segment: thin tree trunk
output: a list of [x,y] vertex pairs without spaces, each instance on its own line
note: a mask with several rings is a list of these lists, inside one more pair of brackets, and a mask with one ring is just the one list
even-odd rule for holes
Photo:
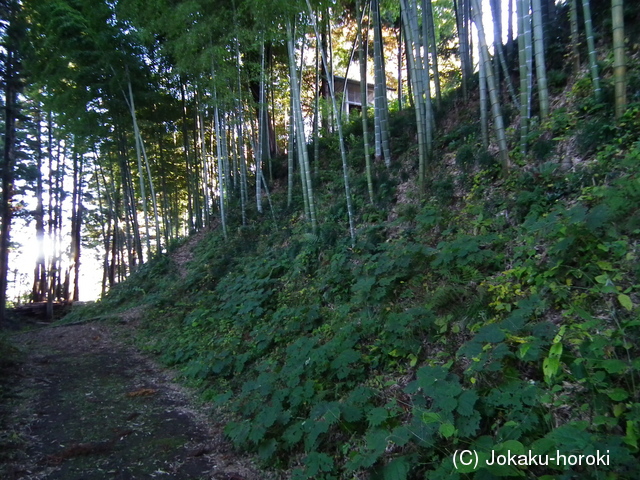
[[482,12],[480,8],[480,4],[478,0],[472,0],[474,21],[478,32],[478,38],[480,54],[480,61],[484,62],[490,99],[491,103],[495,131],[499,149],[501,163],[503,170],[503,174],[507,174],[510,167],[503,117],[501,111],[497,89],[491,66],[490,58],[482,21]]
[[518,48],[520,87],[520,150],[523,157],[526,153],[527,149],[527,144],[529,117],[529,65],[527,59],[527,45],[526,47],[527,38],[525,34],[525,22],[528,22],[528,16],[523,5],[523,0],[516,0],[516,4],[518,25]]
[[573,75],[577,76],[579,72],[580,68],[579,36],[577,4],[578,0],[570,0],[570,19],[571,41],[571,55],[573,63]]
[[398,110],[401,112],[403,109],[403,78],[402,74],[403,68],[403,50],[402,52],[403,39],[402,22],[400,22],[397,33],[397,42],[398,46],[397,53],[397,78],[398,86],[397,90],[398,104]]
[[195,229],[194,221],[194,212],[192,190],[191,185],[193,184],[191,179],[192,175],[190,163],[190,154],[187,121],[188,117],[186,97],[186,89],[184,81],[181,81],[180,87],[182,107],[182,128],[183,146],[186,170],[185,172],[186,178],[187,208],[188,218],[187,225],[190,233]]
[[481,61],[479,63],[479,87],[480,109],[481,134],[482,138],[482,143],[484,150],[487,150],[489,146],[489,134],[487,108],[488,103],[487,92],[487,81],[486,66],[485,62]]
[[[375,111],[378,117],[376,127],[379,131],[381,151],[386,166],[390,167],[391,158],[389,141],[388,108],[386,93],[386,78],[384,60],[382,33],[379,4],[378,0],[372,0],[371,7],[374,24],[374,67],[375,79],[374,83],[375,87]],[[376,145],[376,156],[378,154],[378,148]],[[375,144],[378,145],[378,139]],[[378,135],[376,129],[376,136]]]
[[293,29],[290,20],[287,23],[287,43],[289,59],[290,76],[290,80],[293,97],[293,102],[297,147],[301,170],[301,178],[303,185],[303,198],[306,198],[306,208],[313,233],[317,234],[317,223],[310,168],[307,149],[304,134],[304,126],[301,105],[298,77],[296,69]]
[[73,295],[70,299],[75,302],[79,300],[79,279],[80,265],[81,243],[82,211],[83,207],[82,202],[82,184],[83,180],[82,171],[83,167],[82,162],[82,157],[78,155],[77,151],[74,147],[73,170],[73,178],[74,184],[72,198],[72,207],[71,246],[70,250],[72,258]]
[[454,0],[454,4],[456,15],[459,43],[459,53],[461,65],[463,95],[466,100],[468,98],[468,94],[470,79],[472,74],[470,46],[469,41],[469,18],[467,13],[469,9],[468,4],[470,0]]
[[492,13],[494,33],[494,54],[495,78],[498,85],[500,81],[499,71],[502,70],[510,97],[514,106],[518,105],[518,102],[505,57],[502,41],[502,33],[501,10],[499,0],[492,0],[490,2]]
[[434,89],[436,100],[436,107],[439,108],[441,100],[441,88],[438,64],[437,44],[436,40],[434,19],[433,14],[432,0],[423,0],[423,21],[427,26],[429,41],[429,49],[432,61],[430,63],[433,71]]
[[514,0],[508,0],[508,26],[506,55],[509,62],[513,60],[514,39],[513,22]]
[[367,35],[364,35],[363,28],[363,23],[366,7],[361,7],[361,0],[356,0],[357,29],[360,34],[359,51],[360,81],[360,93],[362,120],[363,138],[364,154],[365,158],[367,185],[370,204],[374,204],[374,195],[369,144],[368,119],[368,95],[367,72],[366,66],[367,58],[365,53],[368,37],[368,28],[366,29]]
[[204,215],[204,223],[206,227],[210,224],[211,214],[210,210],[211,206],[210,184],[209,177],[209,157],[206,146],[205,134],[204,117],[205,115],[200,92],[200,89],[196,89],[196,114],[197,136],[197,147],[198,145],[201,158],[202,178],[202,187],[204,199],[203,211]]
[[264,79],[265,63],[264,35],[261,42],[260,59],[260,82],[259,91],[258,124],[258,144],[255,152],[256,172],[256,204],[258,213],[262,213],[262,198],[261,175],[263,164],[263,156],[265,151],[264,147],[264,111],[264,87],[265,77]]
[[425,113],[425,99],[423,95],[424,90],[422,85],[423,81],[423,77],[420,72],[422,62],[419,55],[420,48],[418,40],[417,21],[415,11],[415,5],[411,5],[409,0],[402,0],[401,10],[405,27],[405,36],[407,40],[407,56],[410,74],[409,76],[412,86],[413,100],[416,118],[418,143],[419,163],[418,183],[420,193],[424,193],[425,171],[426,160],[428,155],[428,149],[427,140],[429,127],[426,123],[427,119]]
[[39,104],[35,121],[37,126],[36,161],[37,172],[36,183],[36,200],[37,202],[34,216],[36,223],[36,238],[37,244],[36,263],[34,273],[34,281],[31,298],[33,302],[42,302],[46,297],[46,270],[44,246],[45,229],[44,224],[43,185],[42,178],[42,162],[43,158],[42,151],[42,122],[40,105]]
[[532,0],[532,11],[534,34],[534,44],[536,71],[540,111],[540,116],[543,120],[547,118],[549,114],[549,97],[548,92],[546,71],[543,26],[541,5],[540,0]]
[[[140,185],[140,192],[143,209],[143,214],[145,225],[147,256],[151,258],[150,236],[149,221],[147,207],[147,201],[142,162],[141,143],[141,139],[135,111],[135,107],[131,83],[129,79],[128,83],[129,95],[129,102],[128,102],[133,122],[135,139],[137,163],[138,167],[138,176]],[[140,260],[141,264],[143,261],[142,256]]]
[[[321,91],[321,86],[320,47],[318,42],[316,42],[315,49],[314,87],[313,120],[312,133],[313,151],[314,173],[315,178],[318,178],[320,161],[319,162],[320,152],[319,138],[320,136],[320,121],[321,107],[320,103]],[[302,61],[301,59],[300,74],[302,77]],[[326,115],[322,115],[323,122],[326,121]],[[322,105],[324,110],[326,105]],[[326,114],[326,108],[324,112]],[[327,133],[325,129],[325,134]]]
[[[350,233],[352,244],[355,248],[356,236],[353,210],[350,187],[346,151],[344,143],[344,139],[341,122],[337,121],[337,125],[340,149],[342,162],[344,183]],[[315,31],[316,37],[319,41],[320,36],[309,0],[306,0],[313,27]],[[337,107],[334,86],[332,81],[329,84],[332,108],[335,113],[337,111]],[[328,65],[326,61],[326,52],[322,51],[325,67]],[[327,75],[331,74],[327,71]]]
[[626,66],[624,38],[624,17],[623,0],[612,0],[612,20],[613,40],[614,62],[615,107],[615,115],[617,119],[623,115],[627,105],[626,86]]
[[[237,114],[237,131],[240,167],[240,189],[241,205],[242,225],[247,225],[246,210],[246,206],[248,202],[248,195],[247,176],[244,131],[244,122],[242,96],[242,88],[240,72],[241,58],[239,41],[236,36],[236,57],[237,79],[237,88],[238,88],[236,104]],[[236,27],[237,29],[237,20]]]
[[[16,120],[19,114],[18,95],[19,84],[17,67],[18,63],[16,48],[17,37],[11,22],[7,28],[8,38],[6,45],[4,72],[5,100],[4,151],[2,166],[2,203],[1,212],[2,224],[0,228],[0,327],[6,322],[7,285],[10,239],[10,232],[13,212],[11,202],[14,192],[14,172],[17,147]],[[11,6],[17,9],[17,4]]]
[[[293,102],[293,97],[290,89],[289,102],[288,129],[288,139],[287,158],[288,172],[287,183],[288,187],[287,192],[287,206],[291,207],[293,199],[294,169],[294,157],[295,141],[294,136],[295,132],[294,127]],[[316,109],[314,122],[316,122],[318,110]]]
[[[218,177],[219,199],[220,217],[224,238],[227,239],[226,211],[225,202],[227,183],[224,173],[225,172],[222,148],[223,140],[221,134],[220,118],[219,111],[216,86],[213,87],[214,99],[214,116],[216,140],[216,152],[218,159]],[[212,65],[212,78],[215,82],[215,73]]]

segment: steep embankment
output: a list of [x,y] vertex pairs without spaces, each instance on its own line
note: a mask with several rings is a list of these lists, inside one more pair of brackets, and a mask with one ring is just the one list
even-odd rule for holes
[[489,465],[480,461],[474,479],[513,475],[595,478],[639,478],[640,372],[639,268],[640,214],[640,107],[636,105],[616,124],[608,107],[592,102],[582,80],[564,91],[568,99],[544,125],[532,129],[528,157],[512,152],[518,164],[507,178],[501,178],[492,154],[478,147],[478,125],[473,117],[453,108],[457,119],[439,137],[440,147],[430,170],[427,194],[421,201],[415,190],[410,117],[406,112],[392,119],[398,158],[389,172],[381,168],[376,175],[377,206],[365,205],[366,181],[356,174],[363,169],[356,124],[348,130],[359,229],[355,249],[348,238],[337,154],[325,143],[317,204],[322,223],[318,235],[310,235],[304,220],[275,193],[277,225],[268,215],[224,239],[215,230],[203,236],[184,272],[171,253],[149,263],[94,308],[75,317],[104,315],[134,307],[144,311],[138,340],[201,389],[203,397],[234,415],[224,431],[237,446],[257,452],[267,465],[292,469],[292,478],[332,479],[337,478],[456,478],[474,469],[454,466],[454,454],[459,448],[477,451],[481,461],[494,452],[583,455],[608,452],[608,464],[595,467],[558,465],[538,466]]

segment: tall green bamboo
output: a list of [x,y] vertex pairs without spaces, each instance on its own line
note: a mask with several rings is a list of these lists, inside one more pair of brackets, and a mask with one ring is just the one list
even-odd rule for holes
[[304,125],[301,105],[299,84],[296,63],[293,28],[291,21],[287,21],[286,29],[287,31],[287,46],[289,59],[290,81],[290,86],[293,99],[292,103],[295,121],[296,140],[301,172],[301,179],[303,186],[303,198],[306,204],[305,209],[312,227],[312,233],[317,234],[317,223],[310,168],[308,154],[304,134]]
[[549,98],[547,82],[544,43],[544,33],[542,18],[542,9],[540,0],[532,0],[532,10],[534,37],[534,45],[537,85],[541,119],[546,119],[549,114]]
[[491,102],[495,133],[498,145],[501,164],[502,164],[503,174],[507,174],[510,167],[510,162],[508,154],[508,149],[504,124],[495,80],[491,66],[491,62],[482,20],[482,13],[479,0],[472,0],[472,16],[478,32],[478,38],[480,54],[480,61],[485,63],[485,69],[490,100]]
[[518,26],[518,52],[519,66],[520,88],[520,150],[522,155],[525,155],[527,150],[527,143],[529,119],[529,104],[530,92],[529,81],[530,77],[529,70],[529,64],[527,60],[527,37],[525,34],[525,23],[528,22],[528,10],[525,11],[524,0],[516,0],[516,6]]
[[258,144],[255,152],[256,170],[256,204],[258,213],[262,213],[262,192],[261,177],[263,165],[263,155],[265,151],[263,147],[265,141],[264,137],[265,131],[265,93],[265,59],[264,34],[262,36],[260,55],[260,72],[258,118]]
[[492,15],[494,35],[494,76],[498,85],[500,81],[500,71],[502,71],[507,88],[513,105],[518,105],[518,101],[517,98],[505,57],[502,39],[502,23],[501,18],[502,12],[500,7],[501,3],[497,0],[491,0],[490,3]]
[[419,33],[417,22],[416,5],[408,0],[401,0],[401,10],[402,18],[405,28],[405,34],[407,42],[407,55],[409,68],[411,73],[409,76],[412,87],[412,96],[415,109],[418,143],[419,166],[418,179],[419,191],[424,193],[425,172],[427,159],[429,152],[430,125],[427,122],[431,120],[425,115],[426,109],[425,105],[426,99],[424,95],[422,68],[422,60],[420,56],[420,50]]
[[[143,211],[145,226],[147,254],[149,259],[151,256],[150,235],[146,193],[142,162],[142,157],[140,143],[141,142],[139,129],[136,116],[134,100],[132,90],[131,81],[128,79],[129,98],[127,102],[129,107],[133,122],[137,162],[140,188],[140,193]],[[142,256],[139,261],[143,261]]]
[[626,87],[626,66],[624,36],[624,7],[623,0],[612,0],[612,20],[613,40],[614,62],[615,105],[615,112],[616,118],[620,118],[626,109],[627,104]]
[[597,61],[597,52],[595,46],[594,34],[593,30],[591,9],[590,4],[590,0],[582,0],[583,12],[585,27],[585,31],[587,43],[589,63],[595,97],[597,101],[601,101],[601,90],[599,72]]
[[[337,121],[337,126],[339,142],[343,171],[343,177],[347,207],[349,230],[352,244],[355,248],[356,237],[354,213],[351,196],[347,158],[341,121]],[[320,35],[312,8],[308,0],[306,0],[308,10],[317,40],[320,41]],[[337,105],[334,86],[333,82],[329,82],[331,102],[334,114],[337,112]],[[328,63],[326,60],[326,52],[321,50],[327,76],[329,76]]]
[[487,109],[488,102],[487,93],[487,80],[486,65],[484,61],[479,61],[479,89],[480,111],[481,134],[483,147],[486,151],[489,146],[489,133]]
[[431,59],[431,65],[433,74],[434,90],[436,105],[439,108],[441,100],[441,85],[438,64],[438,57],[436,37],[435,26],[433,14],[432,0],[422,0],[423,24],[426,25],[428,34],[428,42]]
[[[220,219],[224,238],[227,238],[226,205],[225,207],[226,196],[227,180],[224,174],[225,170],[224,165],[224,161],[222,147],[224,141],[222,137],[220,116],[219,111],[217,92],[216,87],[214,83],[213,89],[214,111],[214,124],[216,140],[216,153],[218,161],[218,191],[220,215]],[[215,82],[215,73],[213,65],[212,68],[212,80]]]
[[204,114],[204,108],[199,88],[196,92],[197,108],[196,107],[197,141],[202,161],[201,160],[202,170],[202,185],[204,200],[203,208],[205,225],[208,226],[211,218],[210,211],[211,202],[209,174],[209,156],[207,151],[205,137]]
[[470,0],[454,0],[459,43],[459,53],[461,65],[463,97],[468,99],[468,92],[470,81],[472,74],[471,56],[469,38],[469,26],[468,7]]
[[579,0],[570,0],[570,20],[571,42],[571,51],[573,76],[577,76],[579,72],[580,68],[579,36],[577,2]]
[[[372,0],[371,5],[371,10],[373,18],[374,40],[374,78],[376,125],[376,137],[378,136],[377,130],[379,127],[379,138],[385,165],[389,168],[391,159],[389,137],[388,105],[386,91],[387,91],[383,49],[382,30],[379,4],[379,0]],[[376,146],[376,155],[378,155],[378,147]],[[376,138],[376,145],[378,145],[378,141]]]
[[[368,43],[368,34],[365,36],[363,29],[363,22],[366,10],[366,5],[361,7],[361,0],[356,0],[357,27],[359,35],[358,50],[360,73],[360,94],[362,119],[363,139],[366,172],[369,200],[372,205],[374,202],[374,195],[369,144],[368,119],[368,93],[367,72],[366,63],[367,65],[366,47]],[[368,33],[368,28],[367,26],[366,31]]]
[[[240,173],[240,192],[241,206],[242,224],[247,225],[246,207],[248,200],[247,175],[244,134],[244,121],[242,95],[242,85],[240,71],[241,59],[239,41],[237,35],[235,40],[236,50],[237,89],[236,102],[236,112],[237,120],[236,124],[237,136],[237,146],[239,151]],[[236,19],[236,30],[238,29]]]
[[287,160],[288,171],[287,186],[287,206],[291,207],[293,200],[293,191],[294,169],[294,148],[295,143],[294,136],[295,132],[294,127],[293,102],[293,97],[290,88],[289,97],[288,128],[288,137]]

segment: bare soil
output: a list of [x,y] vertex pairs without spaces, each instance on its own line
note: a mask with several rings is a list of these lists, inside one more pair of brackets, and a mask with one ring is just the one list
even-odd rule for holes
[[116,326],[96,322],[80,325],[41,328],[13,336],[13,343],[23,351],[22,362],[0,371],[0,478],[4,480],[23,479],[79,480],[106,479],[198,479],[253,480],[274,478],[267,473],[259,470],[250,459],[236,453],[222,435],[222,426],[212,420],[210,413],[197,406],[192,394],[173,381],[174,375],[137,351],[123,339],[130,331],[131,326]]

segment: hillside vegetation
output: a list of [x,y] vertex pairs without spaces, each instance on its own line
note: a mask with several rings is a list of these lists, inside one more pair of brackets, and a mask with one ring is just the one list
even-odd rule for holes
[[[201,388],[204,401],[216,403],[229,417],[225,432],[239,448],[256,452],[270,468],[290,469],[292,478],[334,479],[491,478],[510,475],[531,478],[640,478],[637,441],[640,434],[640,263],[640,104],[631,104],[620,121],[614,120],[611,104],[594,102],[585,78],[557,80],[554,112],[545,123],[532,126],[530,155],[522,158],[515,147],[510,154],[517,167],[504,179],[493,153],[478,146],[479,126],[468,105],[450,99],[434,158],[428,168],[427,196],[417,195],[414,115],[407,111],[392,113],[391,128],[395,160],[389,170],[378,164],[374,179],[377,205],[356,204],[359,226],[355,248],[349,240],[336,139],[322,140],[317,198],[319,232],[313,236],[299,214],[287,207],[284,187],[272,192],[273,209],[250,226],[231,231],[226,241],[217,227],[187,245],[193,258],[184,265],[184,248],[174,244],[171,252],[147,263],[93,307],[73,312],[67,321],[111,315],[134,308],[142,312],[138,342]],[[485,465],[492,452],[510,453],[609,455],[607,466],[541,466]],[[345,127],[352,170],[363,171],[359,123]],[[481,460],[479,468],[454,466],[454,451],[477,450]],[[366,198],[367,183],[361,176],[354,181],[355,199]]]

